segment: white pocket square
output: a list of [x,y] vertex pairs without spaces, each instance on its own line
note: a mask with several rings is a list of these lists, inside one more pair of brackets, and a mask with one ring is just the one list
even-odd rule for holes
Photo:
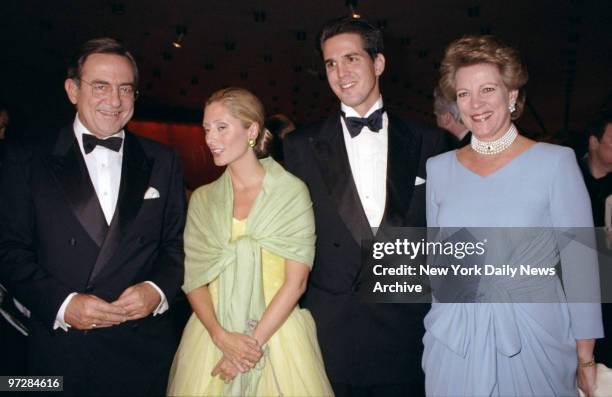
[[149,187],[145,193],[144,198],[144,200],[151,199],[156,199],[160,197],[159,191],[153,187]]
[[426,180],[417,176],[415,180],[415,186],[419,186],[420,185],[425,184]]

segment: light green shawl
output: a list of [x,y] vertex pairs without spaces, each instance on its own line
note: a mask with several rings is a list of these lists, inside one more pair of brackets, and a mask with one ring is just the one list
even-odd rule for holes
[[[245,234],[232,242],[233,193],[230,174],[227,169],[217,181],[196,190],[191,197],[184,237],[185,254],[185,281],[182,288],[187,293],[218,278],[219,282],[216,316],[221,326],[229,332],[247,333],[247,320],[259,321],[266,308],[263,291],[261,257],[262,248],[283,258],[312,266],[315,240],[312,205],[307,188],[301,181],[286,171],[270,157],[259,161],[266,171],[261,190],[254,203],[246,222]],[[255,395],[261,371],[261,365],[237,377],[224,390],[224,395]]]

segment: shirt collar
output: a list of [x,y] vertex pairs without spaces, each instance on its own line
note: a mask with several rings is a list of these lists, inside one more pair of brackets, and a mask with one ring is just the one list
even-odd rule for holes
[[[83,135],[86,134],[93,135],[82,123],[79,118],[78,113],[77,113],[74,120],[73,127],[74,133],[79,145],[80,150],[84,155],[83,140]],[[116,137],[125,138],[125,133],[123,129],[118,132],[108,137],[101,139],[106,139],[112,137]],[[124,145],[122,145],[118,153],[122,155]]]
[[457,137],[459,141],[460,141],[465,138],[466,134],[467,135],[469,131],[469,129],[466,129]]
[[[362,117],[358,112],[351,107],[343,103],[341,103],[341,110],[345,113],[346,117]],[[363,117],[365,118],[375,111],[383,107],[383,102],[382,97],[381,95],[378,99],[366,113]]]

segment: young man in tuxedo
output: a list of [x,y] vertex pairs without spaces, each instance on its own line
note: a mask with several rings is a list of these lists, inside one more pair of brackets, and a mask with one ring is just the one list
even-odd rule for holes
[[429,306],[418,304],[377,304],[364,302],[359,295],[361,284],[360,243],[373,237],[372,228],[411,226],[425,227],[425,163],[427,158],[446,150],[449,145],[441,131],[385,112],[378,81],[385,68],[382,33],[364,20],[345,18],[329,22],[321,32],[319,43],[330,87],[340,101],[340,111],[321,122],[289,134],[285,141],[285,159],[287,168],[308,185],[314,206],[317,235],[316,258],[303,303],[313,314],[327,372],[337,396],[370,395],[418,395],[424,392],[421,365],[423,317]]
[[74,122],[59,133],[56,141],[50,145],[37,145],[9,151],[2,172],[0,199],[0,280],[31,312],[28,362],[30,374],[44,376],[63,375],[66,395],[162,395],[177,341],[172,321],[167,312],[183,281],[183,255],[182,234],[185,217],[185,203],[179,159],[171,149],[128,132],[124,127],[132,117],[137,94],[138,70],[132,55],[116,40],[105,38],[86,42],[71,64],[64,86],[69,99],[77,110]]

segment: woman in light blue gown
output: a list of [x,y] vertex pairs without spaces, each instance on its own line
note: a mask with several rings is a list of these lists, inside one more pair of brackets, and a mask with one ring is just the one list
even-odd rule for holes
[[[542,228],[593,227],[588,195],[573,153],[570,149],[533,141],[519,134],[512,121],[520,115],[525,101],[523,87],[527,81],[527,72],[517,52],[491,36],[468,36],[454,42],[447,48],[441,69],[440,88],[446,97],[456,99],[463,123],[472,133],[472,145],[431,158],[427,164],[427,219],[429,227],[496,227],[500,233],[508,232],[506,244],[494,248],[494,255],[506,264],[516,264],[528,257],[531,264],[554,265],[561,262],[563,288],[558,277],[546,283],[535,277],[522,277],[523,285],[536,284],[527,295],[487,283],[483,277],[477,291],[485,293],[479,301],[504,303],[434,303],[425,320],[424,353],[422,363],[426,376],[426,393],[433,396],[578,396],[577,385],[590,394],[596,377],[593,356],[594,339],[603,337],[600,304],[578,299],[572,301],[569,291],[599,293],[595,252],[583,247],[565,251]],[[539,228],[522,234],[507,228],[513,227]],[[580,270],[573,265],[572,255],[578,255]]]

